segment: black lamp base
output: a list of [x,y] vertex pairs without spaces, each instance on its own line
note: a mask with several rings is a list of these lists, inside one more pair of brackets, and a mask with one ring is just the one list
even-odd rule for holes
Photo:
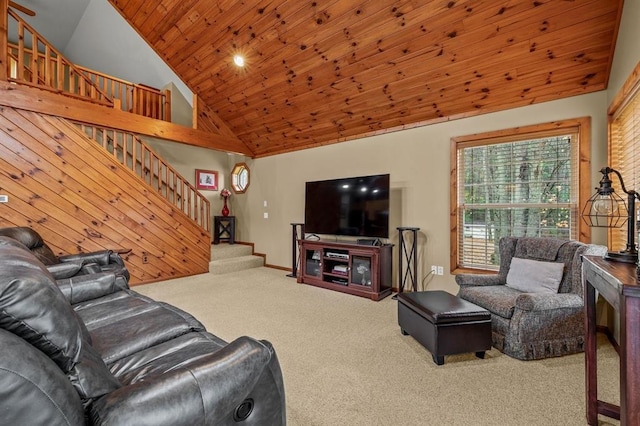
[[604,260],[605,259],[618,262],[629,263],[635,264],[638,260],[638,252],[619,251],[621,252],[609,252],[604,256]]

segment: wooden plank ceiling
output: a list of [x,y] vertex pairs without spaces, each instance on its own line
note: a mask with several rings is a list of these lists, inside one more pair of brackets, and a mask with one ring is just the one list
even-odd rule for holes
[[[258,157],[276,154],[390,131],[606,89],[623,0],[353,0],[296,1],[276,0],[164,0],[158,3],[145,0],[109,0],[187,84]],[[239,52],[246,56],[246,68],[233,66],[232,55]]]

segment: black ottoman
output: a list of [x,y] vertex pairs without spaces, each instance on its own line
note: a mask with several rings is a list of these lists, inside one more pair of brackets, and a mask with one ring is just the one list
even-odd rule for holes
[[444,364],[444,356],[458,353],[475,352],[477,357],[484,358],[485,351],[491,349],[491,317],[489,311],[444,291],[424,291],[398,294],[398,323],[403,335],[410,335],[431,352],[434,362],[438,365]]

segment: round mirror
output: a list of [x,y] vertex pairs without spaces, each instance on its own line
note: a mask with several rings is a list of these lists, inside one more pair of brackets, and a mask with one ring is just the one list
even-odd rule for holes
[[244,163],[239,163],[234,166],[231,172],[231,187],[235,193],[244,193],[247,189],[249,185],[250,181],[250,174],[248,166]]

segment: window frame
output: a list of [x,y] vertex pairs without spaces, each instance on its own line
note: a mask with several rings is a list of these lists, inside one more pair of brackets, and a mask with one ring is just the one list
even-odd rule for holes
[[[627,158],[621,159],[621,153],[627,149],[623,146],[617,146],[618,143],[630,142],[619,140],[616,126],[618,125],[617,119],[623,114],[628,106],[639,109],[631,116],[635,123],[640,121],[640,86],[640,61],[629,76],[611,103],[607,111],[608,121],[607,162],[608,166],[619,171],[624,179],[626,189],[640,190],[640,167],[637,163],[637,158]],[[617,251],[622,249],[626,246],[627,234],[627,226],[619,228],[609,228],[607,235],[607,244],[610,251]],[[625,199],[618,179],[612,179],[615,191]],[[640,148],[631,141],[632,149],[640,153]],[[639,131],[640,125],[634,124],[634,130]]]
[[592,190],[590,165],[591,149],[591,117],[578,118],[507,129],[451,138],[450,148],[450,268],[452,274],[466,273],[498,273],[494,270],[466,267],[459,264],[459,243],[460,232],[464,232],[459,226],[460,221],[458,203],[458,151],[464,148],[502,143],[514,142],[532,139],[562,135],[569,133],[574,133],[578,135],[578,163],[576,180],[578,184],[577,194],[576,229],[578,240],[587,243],[591,241],[591,228],[579,217],[586,200],[590,197]]

